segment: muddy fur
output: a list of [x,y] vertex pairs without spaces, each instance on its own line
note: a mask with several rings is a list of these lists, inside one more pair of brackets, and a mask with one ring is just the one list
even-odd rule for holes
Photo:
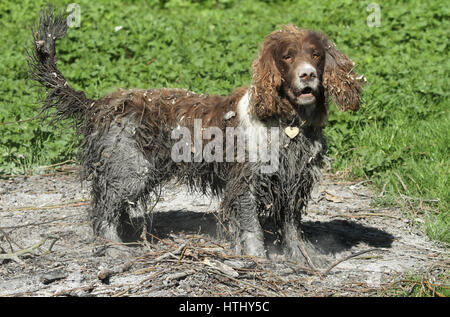
[[281,131],[280,136],[281,149],[279,155],[279,169],[274,173],[260,173],[260,164],[256,163],[236,164],[230,169],[222,204],[222,210],[220,219],[222,232],[236,242],[236,249],[238,253],[251,248],[253,254],[263,256],[265,251],[263,230],[265,226],[276,228],[278,237],[292,257],[298,259],[303,257],[298,247],[298,240],[301,239],[300,230],[301,215],[305,210],[313,188],[318,182],[321,176],[319,168],[324,158],[325,149],[325,141],[321,133],[315,133],[311,131],[302,131],[307,135],[301,134],[292,140]]
[[[198,94],[182,89],[142,89],[120,90],[94,101],[70,87],[56,66],[55,41],[65,35],[67,28],[65,14],[55,15],[50,9],[43,12],[33,32],[33,50],[28,54],[31,77],[46,88],[47,96],[42,110],[55,109],[54,118],[58,120],[71,119],[76,123],[78,133],[83,136],[79,157],[83,167],[83,178],[92,180],[92,205],[89,213],[94,233],[108,239],[118,241],[132,241],[140,235],[146,223],[135,219],[145,219],[151,199],[157,199],[164,184],[175,178],[178,182],[187,184],[194,191],[222,198],[218,223],[220,235],[233,241],[237,252],[258,256],[265,256],[263,224],[271,223],[283,244],[288,255],[299,260],[305,260],[298,244],[303,238],[300,228],[301,216],[306,207],[313,188],[320,178],[320,169],[326,150],[323,128],[327,113],[327,96],[332,95],[342,109],[358,109],[360,84],[355,82],[356,75],[349,67],[350,60],[330,44],[322,34],[289,26],[270,35],[263,44],[260,54],[253,64],[254,77],[250,86],[238,88],[227,96],[218,96]],[[226,128],[242,128],[247,137],[262,127],[277,128],[279,142],[278,169],[269,173],[263,173],[261,167],[267,163],[260,160],[236,162],[195,160],[216,136],[191,149],[189,162],[175,162],[170,154],[179,139],[171,137],[174,130],[186,126],[195,139],[195,119],[202,119],[202,129],[216,127],[225,134]],[[273,61],[282,50],[277,47],[278,41],[299,46],[298,56],[315,65],[320,84],[316,91],[316,104],[313,111],[308,111],[300,105],[293,103],[282,92],[282,86],[286,92],[294,84],[288,82],[282,68]],[[315,45],[320,52],[325,52],[329,45],[331,51],[314,62],[301,48],[302,41]],[[224,156],[231,151],[234,158],[238,154],[237,142],[230,146],[222,142]],[[299,134],[291,138],[284,132],[287,127],[297,127]],[[337,78],[346,77],[345,83],[332,84]],[[245,149],[248,158],[248,143]]]

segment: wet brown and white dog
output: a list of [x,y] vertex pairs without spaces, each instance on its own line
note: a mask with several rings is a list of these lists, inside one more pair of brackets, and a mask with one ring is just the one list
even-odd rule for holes
[[[256,256],[266,256],[262,223],[268,221],[276,228],[287,254],[296,259],[304,259],[299,243],[302,239],[300,221],[314,185],[320,177],[320,167],[325,151],[325,143],[322,131],[327,115],[327,100],[330,95],[342,110],[359,108],[360,78],[353,70],[355,64],[322,34],[290,25],[267,36],[256,59],[252,65],[253,76],[250,86],[238,88],[227,96],[203,95],[180,89],[120,90],[95,101],[71,88],[56,66],[55,41],[65,35],[68,27],[64,16],[54,16],[51,11],[43,12],[34,34],[34,47],[29,56],[30,71],[33,78],[46,88],[47,98],[42,110],[54,109],[58,119],[74,119],[83,138],[80,155],[85,177],[92,180],[92,204],[90,212],[94,233],[108,239],[126,242],[142,228],[131,219],[146,215],[148,198],[174,177],[205,194],[218,195],[222,200],[219,215],[221,232],[232,239],[238,252]],[[251,160],[252,148],[258,151],[265,146],[269,147],[274,169],[263,171],[269,161],[254,156]],[[188,138],[179,131],[191,132]],[[220,142],[225,135],[228,142]],[[239,142],[243,135],[245,142]]]

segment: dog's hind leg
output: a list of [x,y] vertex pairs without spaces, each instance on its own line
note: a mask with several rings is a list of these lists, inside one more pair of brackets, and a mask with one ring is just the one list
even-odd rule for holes
[[149,176],[154,168],[137,144],[135,137],[135,123],[131,120],[122,119],[120,123],[113,123],[105,134],[100,136],[95,134],[87,137],[83,148],[84,164],[92,164],[92,195],[93,199],[90,216],[93,227],[94,234],[109,240],[124,242],[136,241],[144,228],[147,205],[147,200],[152,189],[156,185]]

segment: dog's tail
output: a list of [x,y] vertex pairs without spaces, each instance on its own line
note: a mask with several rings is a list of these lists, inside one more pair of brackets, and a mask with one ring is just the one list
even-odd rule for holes
[[84,116],[89,106],[94,101],[87,98],[83,92],[77,91],[68,85],[67,81],[57,68],[56,63],[56,57],[55,44],[56,40],[64,37],[68,29],[67,16],[63,11],[55,16],[53,8],[49,8],[41,12],[39,20],[32,30],[33,40],[33,47],[31,51],[27,50],[29,71],[32,79],[40,83],[46,90],[46,98],[42,110],[44,112],[51,109],[55,109],[54,118],[58,120],[71,118],[75,120],[77,126],[84,121]]

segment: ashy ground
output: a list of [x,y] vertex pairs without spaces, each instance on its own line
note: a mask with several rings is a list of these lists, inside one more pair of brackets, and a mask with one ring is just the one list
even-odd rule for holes
[[234,255],[228,241],[218,240],[215,233],[218,202],[207,197],[189,194],[184,187],[171,185],[166,188],[152,214],[153,228],[147,240],[134,247],[128,247],[129,251],[114,252],[115,248],[125,248],[110,242],[93,239],[87,213],[89,206],[89,184],[79,182],[75,166],[65,166],[60,172],[44,175],[10,177],[0,180],[0,296],[319,296],[381,296],[404,295],[423,289],[434,295],[443,295],[441,289],[448,289],[448,271],[450,266],[448,246],[430,240],[413,225],[414,219],[405,216],[400,208],[372,207],[374,195],[365,182],[345,182],[335,175],[326,174],[308,209],[303,228],[307,238],[321,250],[328,264],[315,270],[307,265],[289,261],[275,252],[277,240],[270,248],[270,259]]

